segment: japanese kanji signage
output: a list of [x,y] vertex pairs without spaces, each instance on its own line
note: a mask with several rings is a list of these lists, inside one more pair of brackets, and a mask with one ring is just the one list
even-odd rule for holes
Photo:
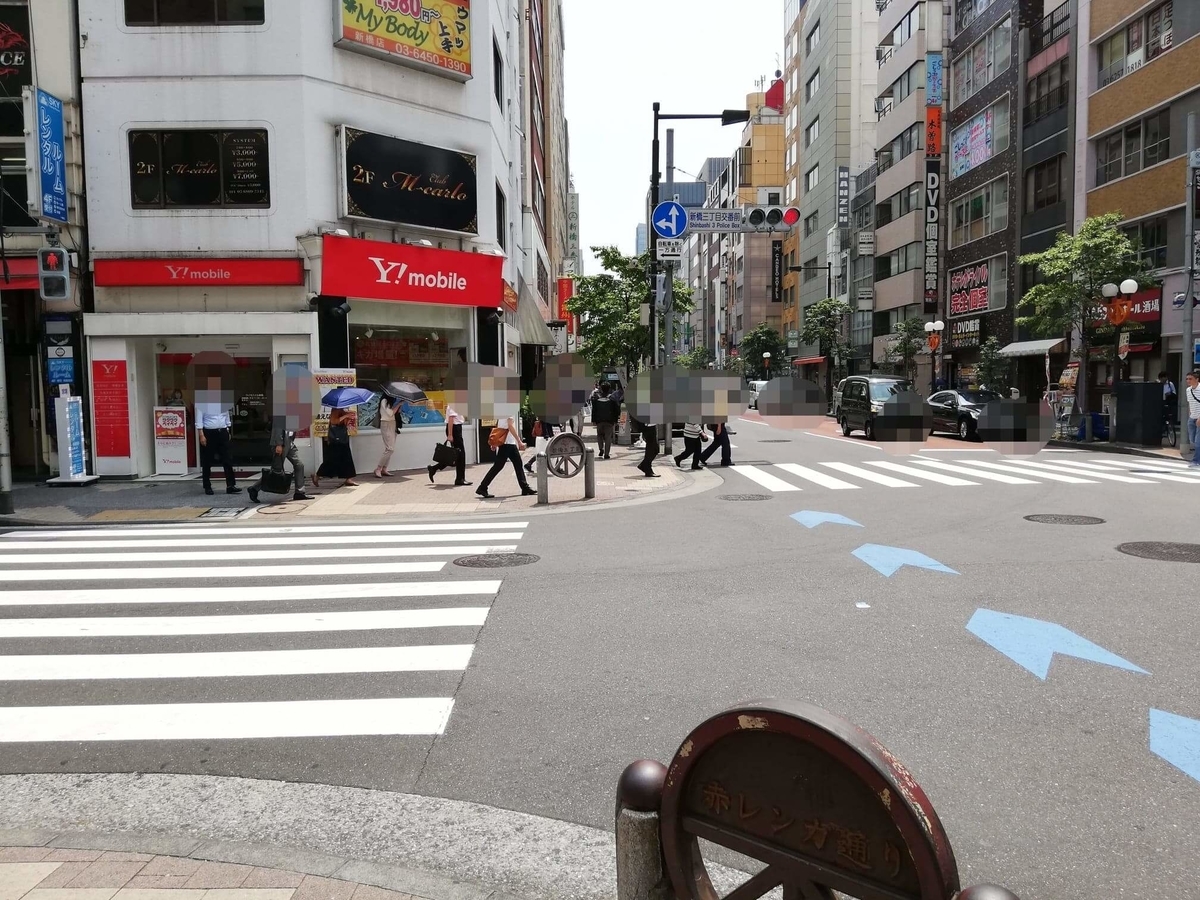
[[989,311],[989,300],[991,259],[953,271],[950,275],[950,316],[958,316]]
[[924,299],[923,310],[925,314],[936,314],[939,310],[940,211],[942,190],[940,166],[940,159],[926,159],[925,191],[925,218]]
[[965,349],[979,346],[983,335],[982,318],[976,317],[974,318],[954,320],[951,324],[949,345],[951,350]]
[[563,275],[572,276],[581,274],[581,265],[579,239],[579,193],[570,193],[568,197],[567,230],[566,250],[564,263],[574,263],[569,271],[564,271]]
[[837,174],[837,205],[838,227],[844,229],[849,227],[850,213],[850,174],[849,167],[838,167]]
[[365,53],[462,81],[471,79],[471,0],[335,0],[339,18],[339,36],[334,45],[345,49]]

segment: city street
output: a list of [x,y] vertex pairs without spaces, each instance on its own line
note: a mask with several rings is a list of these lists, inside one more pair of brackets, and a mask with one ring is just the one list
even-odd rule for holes
[[[770,427],[751,415],[733,422],[736,467],[699,473],[709,491],[651,505],[447,523],[232,524],[10,532],[2,538],[0,773],[189,773],[351,786],[465,801],[610,830],[616,778],[633,758],[669,759],[692,726],[739,701],[775,697],[810,700],[866,728],[911,769],[938,809],[968,883],[997,880],[1028,899],[1171,895],[1196,879],[1198,782],[1196,732],[1170,716],[1197,718],[1195,565],[1138,558],[1116,551],[1125,542],[1185,542],[1200,475],[1171,460],[1048,449],[1032,459],[1004,459],[980,445],[937,439],[914,457],[893,456],[857,437]],[[534,554],[538,561],[515,568],[469,569],[452,560],[491,551]],[[1091,516],[1105,521],[1086,525],[1031,523],[1033,515]],[[322,824],[331,831],[354,831],[349,820]]]

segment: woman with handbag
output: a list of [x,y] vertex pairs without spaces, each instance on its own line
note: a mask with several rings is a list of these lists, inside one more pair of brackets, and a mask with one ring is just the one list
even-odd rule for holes
[[522,466],[520,452],[528,449],[520,437],[515,417],[502,416],[498,418],[496,427],[492,428],[489,437],[489,446],[496,451],[496,461],[475,493],[483,499],[493,499],[488,492],[488,488],[497,475],[502,471],[507,462],[512,464],[523,496],[532,496],[538,493],[528,485]]
[[352,417],[349,410],[335,409],[330,413],[328,436],[324,443],[323,463],[313,476],[314,487],[320,487],[319,479],[323,477],[344,478],[343,486],[359,486],[353,479],[357,473],[350,445],[347,421]]
[[430,484],[434,483],[434,476],[440,471],[452,465],[456,466],[456,475],[455,486],[468,486],[472,484],[465,477],[466,461],[465,446],[463,435],[464,418],[453,407],[446,407],[446,442],[435,446],[433,463],[427,467]]
[[388,469],[394,452],[399,424],[398,413],[401,403],[400,399],[394,399],[386,396],[381,399],[380,410],[380,421],[379,425],[384,446],[384,451],[374,472],[376,478],[390,477],[391,473]]

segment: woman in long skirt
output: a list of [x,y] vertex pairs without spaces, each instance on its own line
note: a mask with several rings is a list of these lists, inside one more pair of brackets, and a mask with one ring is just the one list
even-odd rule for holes
[[331,413],[329,423],[330,437],[324,441],[324,457],[321,466],[313,476],[314,487],[320,487],[319,479],[323,477],[344,478],[343,486],[358,486],[354,479],[357,473],[347,433],[347,423],[351,417],[348,410],[333,409]]

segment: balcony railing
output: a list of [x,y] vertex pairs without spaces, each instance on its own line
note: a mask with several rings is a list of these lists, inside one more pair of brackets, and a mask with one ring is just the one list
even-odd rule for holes
[[855,176],[855,194],[860,193],[875,182],[879,173],[879,163],[874,163],[861,173]]
[[1066,84],[1061,86],[1031,101],[1025,108],[1024,123],[1027,126],[1047,117],[1054,112],[1066,106],[1069,101],[1071,86]]
[[[877,48],[877,67],[881,68],[890,60],[893,55],[895,50],[895,46],[888,46],[885,50],[882,48]],[[883,52],[878,51],[883,50]]]
[[1045,17],[1030,30],[1030,54],[1033,55],[1050,46],[1069,33],[1071,24],[1069,3],[1065,3]]
[[877,104],[877,121],[881,121],[893,110],[893,103],[890,101],[884,104]]

